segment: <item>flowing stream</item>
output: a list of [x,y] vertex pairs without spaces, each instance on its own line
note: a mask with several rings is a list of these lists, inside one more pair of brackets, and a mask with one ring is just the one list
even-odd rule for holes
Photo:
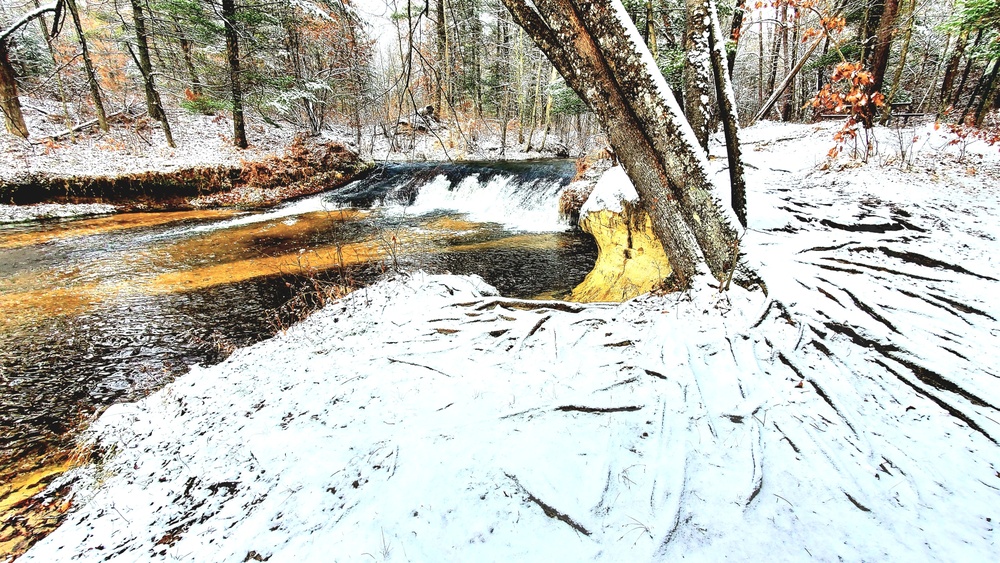
[[75,430],[105,405],[135,399],[159,388],[194,365],[219,362],[235,347],[262,340],[294,321],[303,311],[287,302],[307,303],[317,282],[368,284],[386,270],[421,268],[429,271],[480,275],[506,295],[518,297],[559,297],[575,287],[593,266],[597,250],[589,236],[572,229],[557,213],[558,196],[576,170],[570,160],[525,163],[421,164],[383,164],[363,179],[341,188],[257,212],[217,210],[131,214],[0,227],[0,477],[19,461],[70,445]]

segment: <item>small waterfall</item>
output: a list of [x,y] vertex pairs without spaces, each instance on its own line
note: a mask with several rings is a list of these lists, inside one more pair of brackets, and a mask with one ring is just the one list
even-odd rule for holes
[[558,204],[560,194],[576,171],[572,161],[547,161],[543,162],[435,164],[385,164],[368,176],[329,195],[329,199],[339,204],[362,207],[380,206],[390,213],[421,215],[442,211],[462,213],[471,221],[498,223],[511,230],[534,232],[553,232],[566,230],[571,226],[559,217]]

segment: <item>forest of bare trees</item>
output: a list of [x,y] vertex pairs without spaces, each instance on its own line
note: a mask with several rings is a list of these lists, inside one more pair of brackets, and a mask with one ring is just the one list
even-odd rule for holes
[[[500,137],[503,147],[542,150],[556,142],[582,148],[582,140],[600,132],[598,121],[499,0],[429,0],[409,3],[393,0],[59,0],[5,0],[0,6],[0,102],[8,134],[29,138],[33,133],[23,114],[28,107],[64,125],[66,136],[87,127],[106,129],[117,116],[144,113],[170,144],[172,111],[225,115],[232,120],[234,145],[247,145],[244,115],[317,134],[334,125],[349,128],[356,143],[363,146],[379,136],[397,137],[400,121],[429,105],[447,128],[446,144],[471,145],[486,137]],[[890,111],[982,125],[990,109],[997,107],[1000,64],[1000,4],[995,0],[960,0],[942,3],[916,0],[776,0],[772,2],[722,1],[716,7],[738,115],[743,126],[759,119],[806,121],[858,109],[851,92],[873,102],[855,116],[864,126],[889,119]],[[720,106],[715,92],[702,86],[710,62],[693,54],[701,49],[704,1],[625,0],[622,5],[634,22],[685,113],[702,135],[717,129]]]

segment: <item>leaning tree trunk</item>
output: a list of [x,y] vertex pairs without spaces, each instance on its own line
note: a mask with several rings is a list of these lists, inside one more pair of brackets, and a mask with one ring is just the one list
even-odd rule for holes
[[734,10],[733,17],[731,22],[729,40],[733,41],[732,50],[726,50],[727,65],[727,69],[731,77],[735,64],[736,56],[739,43],[742,33],[742,27],[744,16],[747,12],[746,5],[746,0],[737,0]]
[[39,18],[45,13],[60,10],[61,4],[53,2],[25,14],[5,29],[0,29],[0,113],[3,113],[6,130],[12,134],[26,139],[29,133],[22,112],[16,80],[16,71],[10,63],[8,39],[18,30],[34,19]]
[[102,131],[107,132],[109,128],[104,107],[100,88],[85,37],[75,0],[66,0],[66,5],[72,18],[77,35],[81,48],[81,56],[83,61],[89,87],[94,105],[99,127]]
[[952,96],[952,91],[961,60],[964,53],[968,35],[968,31],[962,31],[958,36],[956,40],[955,46],[947,63],[941,89],[939,103],[939,112],[943,112],[949,104]]
[[704,262],[719,281],[730,278],[739,261],[737,232],[713,198],[707,171],[707,162],[689,125],[682,116],[669,88],[625,10],[617,0],[534,0],[533,7],[525,0],[502,0],[517,22],[525,29],[570,85],[594,111],[607,133],[612,146],[636,188],[643,206],[651,217],[654,231],[663,244],[671,262],[677,287],[687,287]]
[[160,122],[168,146],[172,148],[176,146],[174,142],[168,120],[162,106],[159,94],[156,89],[151,65],[144,14],[139,0],[131,0],[138,52],[137,63],[143,78],[145,96],[147,104],[147,111],[150,117]]
[[712,98],[710,94],[712,86],[712,67],[708,56],[709,48],[709,18],[704,0],[685,0],[686,8],[685,61],[683,73],[684,79],[684,114],[702,148],[707,151],[712,119],[710,112]]
[[6,130],[13,135],[26,139],[29,133],[22,112],[16,80],[16,73],[9,60],[9,49],[6,39],[0,39],[0,110],[3,114]]
[[714,81],[726,143],[727,155],[729,166],[731,205],[741,225],[747,228],[747,215],[744,170],[738,132],[738,117],[734,92],[728,67],[725,64],[725,41],[722,36],[715,0],[704,0],[711,23],[709,38],[710,55],[714,77]]
[[812,45],[791,70],[781,83],[772,93],[762,106],[755,116],[750,120],[749,126],[764,118],[773,107],[783,93],[791,84],[797,74],[803,67],[824,38],[821,36],[814,41]]
[[[958,84],[952,92],[947,105],[956,106],[959,104],[966,86],[967,81],[973,67],[977,61],[976,57],[968,56]],[[981,42],[983,34],[982,30],[979,30],[969,52],[975,52],[978,48]]]
[[975,126],[981,128],[985,119],[987,112],[996,105],[997,96],[1000,89],[1000,80],[998,80],[998,74],[1000,74],[1000,59],[993,59],[993,67],[988,81],[983,91],[975,116]]
[[240,71],[240,62],[238,38],[235,23],[236,8],[234,0],[222,0],[221,4],[222,8],[221,15],[224,22],[224,30],[226,45],[226,54],[229,70],[233,108],[232,107],[234,136],[234,145],[240,148],[248,148],[245,128]]

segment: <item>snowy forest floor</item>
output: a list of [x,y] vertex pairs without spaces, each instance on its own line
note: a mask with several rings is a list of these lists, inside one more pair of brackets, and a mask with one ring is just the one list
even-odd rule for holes
[[20,560],[351,561],[756,560],[921,560],[992,561],[1000,551],[1000,373],[994,361],[1000,352],[1000,266],[994,258],[1000,230],[1000,156],[996,147],[958,146],[927,125],[902,132],[881,128],[879,151],[865,164],[845,158],[827,162],[832,126],[761,124],[744,132],[751,227],[741,242],[751,261],[758,265],[771,293],[718,292],[703,278],[686,294],[641,297],[623,304],[587,305],[506,300],[476,278],[405,274],[356,292],[270,340],[238,351],[220,366],[199,368],[138,403],[113,406],[90,429],[101,460],[69,473],[55,484],[75,482],[75,506],[63,524]]

